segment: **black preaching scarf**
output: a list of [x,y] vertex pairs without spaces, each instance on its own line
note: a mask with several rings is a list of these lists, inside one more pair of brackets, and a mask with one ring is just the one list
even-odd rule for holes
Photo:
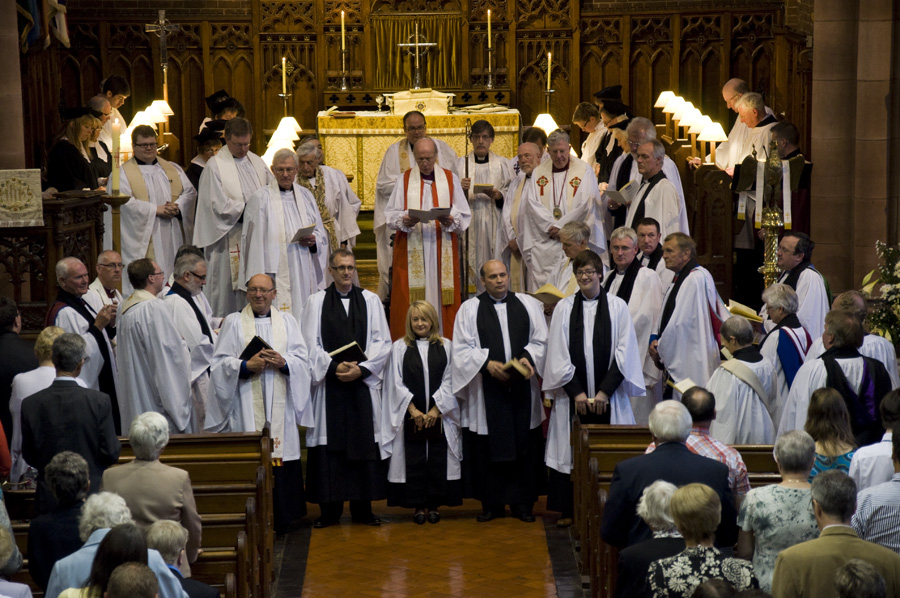
[[786,273],[787,274],[780,282],[789,286],[796,291],[800,275],[807,269],[812,267],[810,260],[804,259],[803,261],[791,270]]
[[[407,500],[424,505],[428,496],[438,496],[446,493],[446,439],[442,437],[436,440],[415,440],[405,436],[404,441],[406,468]],[[425,392],[424,365],[418,348],[414,342],[404,353],[402,368],[403,383],[413,395],[412,402],[418,410],[426,414],[429,408]],[[440,388],[448,362],[445,348],[437,342],[431,342],[428,347],[428,387],[431,396]],[[439,421],[436,426],[442,425]]]
[[[883,431],[880,418],[879,406],[882,399],[891,389],[891,384],[883,364],[874,359],[861,355],[856,348],[835,348],[827,350],[821,357],[827,373],[826,387],[837,389],[845,401],[850,417],[852,431],[860,445],[869,444],[879,439]],[[864,361],[864,368],[859,394],[852,389],[837,359],[857,358],[862,357]]]
[[[345,452],[349,461],[360,461],[379,460],[377,445],[374,440],[373,413],[369,389],[361,377],[349,383],[342,382],[332,372],[326,378],[326,423],[328,434],[328,451]],[[345,309],[340,295],[332,284],[325,290],[320,325],[323,348],[329,353],[354,341],[365,351],[367,334],[367,307],[361,289],[353,286],[349,293],[349,314]]]
[[[603,382],[610,370],[610,359],[613,345],[608,301],[605,292],[601,291],[597,298],[598,304],[592,333],[593,367],[596,390],[600,389]],[[580,385],[583,392],[588,392],[586,361],[584,343],[584,298],[581,292],[575,293],[569,324],[569,348],[570,360],[575,369],[574,376]],[[599,416],[592,414],[586,415],[598,417],[609,424],[610,408],[606,413]],[[601,421],[589,422],[584,415],[579,417],[583,423],[601,423]],[[612,368],[618,373],[618,367]],[[588,395],[590,399],[594,395]]]
[[[630,300],[633,290],[635,281],[641,266],[640,260],[634,259],[623,274],[623,279],[617,291],[616,296],[621,299],[627,304]],[[609,292],[613,282],[618,274],[614,269],[608,276],[604,286],[605,292]]]
[[[482,377],[491,461],[496,462],[513,461],[527,450],[531,411],[530,395],[531,391],[530,380],[520,380],[511,384],[498,381],[483,368]],[[501,324],[494,305],[495,301],[489,293],[485,292],[478,296],[479,300],[476,321],[481,347],[488,349],[488,360],[506,363]],[[509,292],[503,302],[507,303],[507,323],[512,359],[517,359],[526,355],[525,348],[529,340],[531,329],[530,317],[525,307],[513,292]]]
[[176,281],[172,285],[168,294],[166,295],[176,295],[184,299],[190,306],[201,327],[202,333],[209,338],[210,342],[215,343],[208,324],[205,318],[196,304],[190,291],[183,287],[180,283]]
[[733,353],[733,357],[738,360],[750,363],[758,363],[762,361],[763,357],[756,346],[751,345],[737,350]]
[[69,306],[88,322],[88,332],[95,340],[103,360],[98,379],[98,385],[101,391],[109,395],[111,402],[114,425],[117,434],[121,434],[120,410],[118,405],[115,382],[112,369],[109,347],[102,331],[93,326],[97,315],[84,299],[60,288],[58,293],[56,302],[48,315],[47,325],[55,325],[54,320],[59,311],[64,307]]
[[645,267],[654,271],[655,271],[657,267],[663,256],[663,249],[661,244],[658,244],[655,250],[650,254],[644,256],[649,258],[649,260]]
[[662,180],[666,178],[664,173],[661,169],[656,175],[647,180],[647,184],[645,187],[636,207],[632,221],[634,223],[638,222],[645,217],[645,200],[655,186]]
[[[620,190],[631,181],[630,177],[634,158],[632,153],[628,153],[624,158],[616,177],[616,189]],[[627,215],[627,206],[624,205],[614,210],[609,210],[614,219],[613,228],[624,226]]]
[[675,281],[665,303],[662,314],[658,336],[661,336],[667,325],[674,311],[679,290],[684,281],[693,269],[699,265],[693,257],[682,269],[676,276]]
[[802,326],[795,312],[786,316],[767,333],[760,342],[758,346],[762,347],[765,343],[768,337],[773,334],[778,334],[778,330],[782,328],[794,329],[803,327]]

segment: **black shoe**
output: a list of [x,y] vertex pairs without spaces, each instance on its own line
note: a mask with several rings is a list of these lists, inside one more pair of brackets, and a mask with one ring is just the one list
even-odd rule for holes
[[414,516],[413,520],[415,524],[419,525],[423,525],[426,521],[426,514],[423,512],[417,512]]
[[329,527],[338,523],[339,522],[321,517],[318,517],[313,523],[313,528],[320,529]]
[[428,514],[428,522],[432,524],[435,524],[439,522],[441,518],[439,512],[437,511],[430,511]]
[[498,513],[491,511],[484,511],[476,516],[476,522],[486,522],[490,521],[494,519],[501,518],[505,517],[505,513]]
[[353,518],[350,520],[354,523],[363,524],[371,526],[381,526],[381,519],[373,514],[370,515],[358,518]]
[[532,512],[526,511],[522,511],[516,515],[521,521],[526,522],[535,522],[536,518]]

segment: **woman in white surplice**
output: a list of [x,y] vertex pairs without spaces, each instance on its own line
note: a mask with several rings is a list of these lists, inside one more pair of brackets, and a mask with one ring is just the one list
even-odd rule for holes
[[388,505],[415,508],[414,522],[418,524],[437,523],[440,519],[438,507],[442,505],[455,506],[461,504],[459,408],[456,397],[451,394],[451,342],[440,335],[436,310],[429,302],[420,300],[412,302],[407,314],[405,336],[393,343],[383,396],[382,421],[382,457],[391,457],[388,475]]

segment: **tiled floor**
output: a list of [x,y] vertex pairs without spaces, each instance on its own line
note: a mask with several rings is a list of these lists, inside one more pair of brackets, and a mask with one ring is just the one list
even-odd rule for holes
[[[437,524],[415,525],[409,510],[387,508],[383,502],[374,504],[374,511],[382,516],[383,524],[377,528],[350,524],[346,514],[342,525],[320,530],[302,529],[281,539],[277,548],[279,570],[276,597],[326,598],[331,597],[366,596],[386,598],[496,596],[582,598],[582,593],[567,530],[558,530],[553,524],[554,516],[541,517],[541,502],[537,506],[538,521],[529,525],[511,517],[486,523],[477,523],[474,517],[481,507],[476,501],[466,501],[462,507],[441,510],[443,520]],[[302,554],[303,538],[309,538],[307,555]],[[555,546],[552,560],[547,545]],[[311,517],[315,516],[316,507],[311,504]]]

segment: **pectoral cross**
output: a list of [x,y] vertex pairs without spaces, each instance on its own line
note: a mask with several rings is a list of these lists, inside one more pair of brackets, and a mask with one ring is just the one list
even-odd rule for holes
[[428,42],[424,36],[420,36],[419,31],[419,23],[415,24],[415,33],[409,37],[407,43],[400,43],[396,46],[407,49],[408,54],[415,57],[414,64],[414,84],[413,89],[421,89],[420,83],[421,81],[420,74],[420,56],[424,56],[432,48],[438,45],[433,42]]
[[180,25],[172,24],[165,19],[165,10],[158,10],[158,21],[150,24],[145,25],[145,32],[152,33],[156,33],[159,35],[160,51],[160,62],[163,72],[163,78],[164,100],[168,103],[167,82],[167,34],[170,32],[174,33],[181,30]]

